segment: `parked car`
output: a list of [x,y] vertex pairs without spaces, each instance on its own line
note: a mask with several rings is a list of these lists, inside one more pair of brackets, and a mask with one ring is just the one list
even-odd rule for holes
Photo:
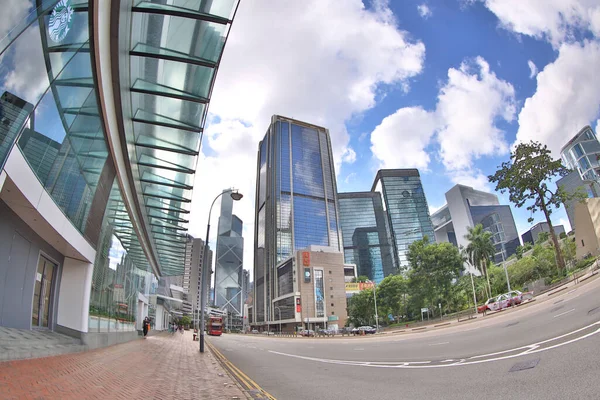
[[258,334],[259,333],[258,330],[254,329],[250,332],[253,334]]
[[315,334],[314,330],[301,330],[300,333],[301,336],[308,337],[314,337],[315,335]]
[[366,335],[367,334],[374,334],[377,332],[376,328],[369,326],[362,326],[358,328],[358,331],[364,331]]

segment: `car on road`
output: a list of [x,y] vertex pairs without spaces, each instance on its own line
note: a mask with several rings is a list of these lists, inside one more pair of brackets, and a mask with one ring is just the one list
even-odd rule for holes
[[250,332],[253,334],[258,334],[259,333],[258,330],[254,329]]
[[308,337],[314,337],[315,335],[315,334],[314,330],[301,330],[300,333],[301,336]]
[[358,328],[359,333],[362,331],[366,332],[364,333],[367,334],[374,334],[377,332],[376,328],[369,326],[362,326]]
[[496,296],[489,299],[482,305],[478,307],[478,313],[484,313],[488,311],[497,311],[502,310],[509,307],[521,304],[524,300],[531,300],[533,297],[533,291],[523,293],[517,290],[513,291]]

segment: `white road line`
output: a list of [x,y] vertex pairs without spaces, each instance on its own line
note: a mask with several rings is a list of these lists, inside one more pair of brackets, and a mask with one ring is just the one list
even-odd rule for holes
[[435,346],[440,345],[449,344],[449,342],[442,342],[438,343],[434,343],[428,345],[430,346]]
[[[406,368],[410,369],[437,368],[460,366],[484,363],[514,358],[554,349],[560,347],[576,342],[600,333],[600,328],[579,337],[547,347],[539,348],[541,344],[551,342],[600,325],[600,320],[589,325],[571,332],[549,339],[515,349],[494,353],[488,354],[488,356],[498,354],[508,353],[523,349],[527,350],[516,354],[512,354],[499,357],[477,360],[472,360],[483,356],[470,357],[471,362],[463,359],[455,363],[450,364],[418,365],[412,365],[418,362],[404,362],[400,361],[396,362],[358,361],[325,359],[309,357],[279,352],[271,350],[269,352],[275,354],[305,360],[331,364],[383,368],[395,368],[399,369]],[[451,360],[446,360],[443,362],[448,362]]]
[[562,313],[558,314],[552,317],[554,318],[567,314],[575,310],[576,309],[573,309],[566,311]]
[[352,350],[357,351],[364,351],[364,348],[355,348]]

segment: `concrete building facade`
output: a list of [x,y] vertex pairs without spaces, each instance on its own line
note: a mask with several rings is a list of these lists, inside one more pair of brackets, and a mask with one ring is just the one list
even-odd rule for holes
[[468,233],[468,228],[473,227],[478,224],[482,224],[484,229],[492,233],[492,239],[496,249],[495,262],[499,263],[506,259],[516,252],[516,248],[520,245],[520,241],[510,206],[506,205],[500,205],[497,196],[493,194],[476,190],[471,187],[460,185],[455,185],[445,195],[447,204],[438,210],[431,216],[435,232],[435,238],[437,242],[449,242],[458,247],[467,247],[469,243],[465,237]]
[[[521,235],[521,237],[523,244],[527,243],[534,244],[538,241],[539,234],[543,232],[550,232],[548,222],[541,222],[531,227],[527,232],[526,232]],[[553,226],[556,236],[560,235],[562,233],[566,233],[563,225],[559,225],[557,226]]]

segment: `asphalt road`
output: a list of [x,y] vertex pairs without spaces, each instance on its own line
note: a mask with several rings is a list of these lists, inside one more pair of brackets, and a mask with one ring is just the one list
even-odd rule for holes
[[428,332],[349,338],[278,338],[255,335],[227,335],[209,339],[230,361],[277,399],[512,399],[516,398],[539,399],[600,399],[600,278],[589,283],[557,294],[547,301],[466,324]]

